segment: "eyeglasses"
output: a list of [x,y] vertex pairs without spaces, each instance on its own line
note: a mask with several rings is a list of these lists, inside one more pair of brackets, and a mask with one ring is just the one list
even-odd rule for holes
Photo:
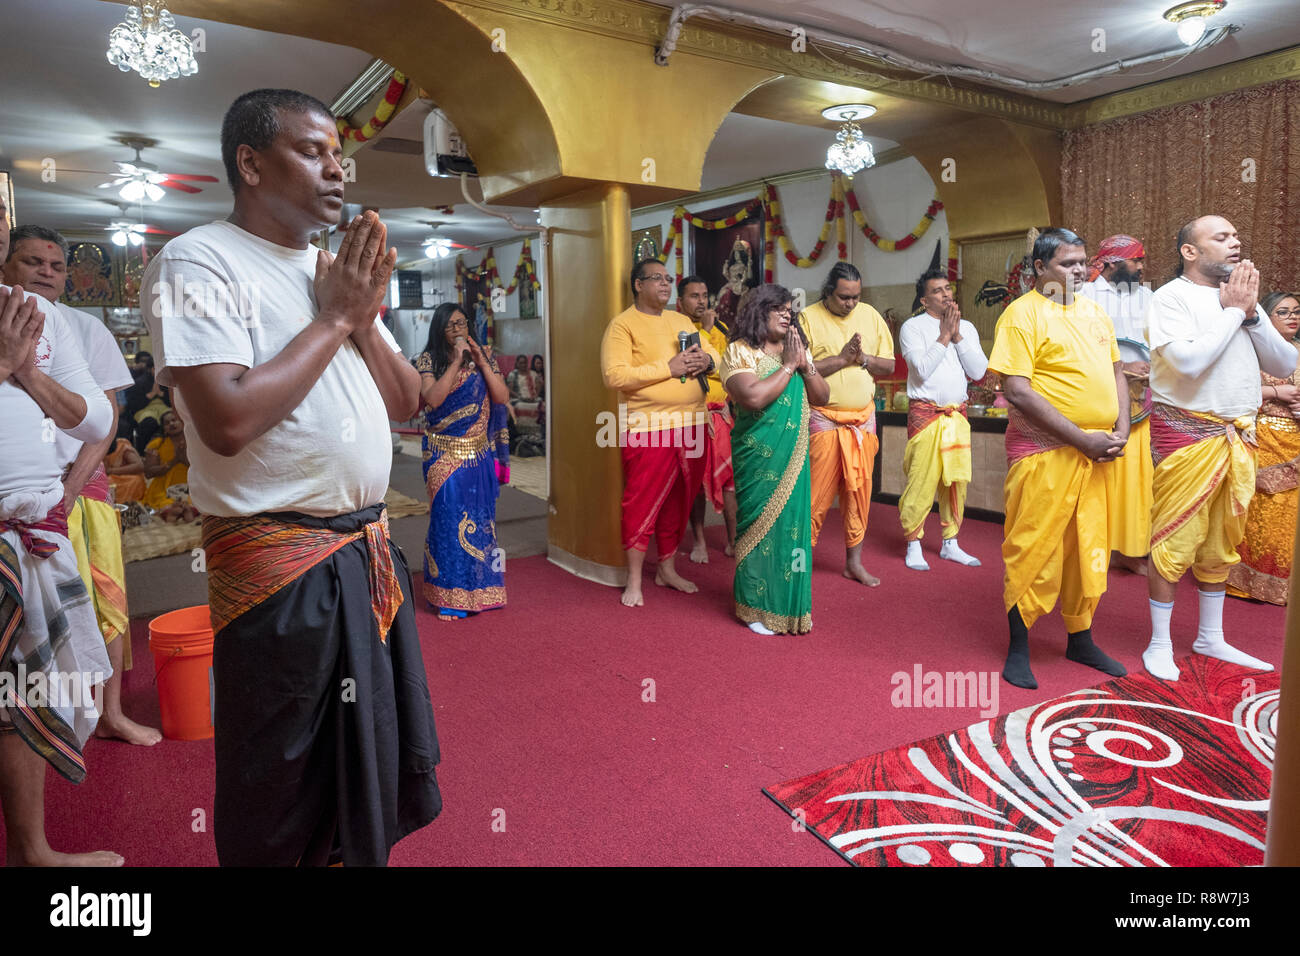
[[785,308],[772,310],[772,314],[780,318],[793,318],[793,310],[788,307]]
[[651,281],[659,283],[671,283],[671,277],[666,273],[654,274],[636,277],[641,281]]
[[1278,309],[1273,312],[1273,316],[1280,319],[1300,318],[1300,309]]
[[468,322],[464,319],[448,321],[447,328],[451,329],[454,328],[468,328]]

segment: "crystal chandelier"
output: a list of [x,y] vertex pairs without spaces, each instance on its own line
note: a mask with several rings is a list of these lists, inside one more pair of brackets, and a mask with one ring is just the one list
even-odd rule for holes
[[873,149],[854,120],[868,117],[876,112],[875,108],[867,104],[853,104],[842,106],[832,107],[822,111],[823,117],[842,122],[835,141],[827,150],[826,168],[835,169],[849,176],[876,164]]
[[168,10],[157,8],[147,2],[138,7],[128,7],[125,21],[114,27],[109,36],[108,61],[124,72],[135,70],[156,89],[162,80],[191,75],[198,71],[190,38],[175,27],[174,19]]

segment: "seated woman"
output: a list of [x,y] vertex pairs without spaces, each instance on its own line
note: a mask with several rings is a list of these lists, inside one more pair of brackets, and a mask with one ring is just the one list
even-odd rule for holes
[[129,440],[125,438],[117,438],[113,447],[105,457],[104,465],[113,493],[114,503],[125,503],[143,499],[146,493],[145,471],[144,462]]
[[539,426],[543,435],[545,434],[546,424],[545,393],[545,381],[544,360],[542,354],[533,354],[531,364],[531,369],[537,380],[537,391],[542,400],[541,406],[538,417]]
[[829,402],[829,386],[816,370],[791,311],[792,293],[779,285],[767,284],[750,291],[742,299],[729,334],[730,343],[721,361],[720,377],[734,408],[732,451],[737,503],[734,592],[735,614],[758,634],[807,633],[811,628],[811,492],[809,450],[809,406]]
[[527,355],[521,354],[516,357],[515,366],[506,377],[505,381],[509,392],[509,403],[512,409],[517,432],[522,436],[541,432],[540,419],[543,396],[541,378],[529,368],[529,359]]
[[421,395],[425,422],[423,443],[424,475],[432,506],[424,560],[424,594],[428,602],[439,609],[441,620],[455,620],[506,604],[503,553],[498,546],[495,531],[495,510],[500,483],[508,478],[507,414],[509,393],[489,349],[481,347],[471,334],[465,313],[454,303],[442,303],[434,313],[426,348],[414,361],[421,374]]
[[176,410],[170,409],[162,415],[161,424],[163,434],[151,440],[144,455],[144,474],[149,480],[143,502],[166,522],[191,521],[197,517],[197,512],[190,503],[187,495],[183,498],[173,497],[168,491],[175,486],[186,485],[188,480],[188,461],[183,422]]
[[[1279,379],[1261,372],[1263,383],[1263,403],[1256,420],[1257,456],[1256,492],[1248,507],[1245,536],[1237,550],[1242,561],[1229,569],[1228,593],[1284,606],[1287,602],[1297,515],[1297,501],[1300,472],[1300,368],[1287,379]],[[1295,340],[1300,327],[1300,293],[1273,292],[1259,300],[1278,331],[1289,341]]]

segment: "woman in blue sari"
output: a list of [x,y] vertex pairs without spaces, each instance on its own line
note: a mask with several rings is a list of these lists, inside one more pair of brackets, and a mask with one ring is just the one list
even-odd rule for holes
[[434,313],[426,349],[414,361],[420,373],[424,420],[423,471],[432,506],[424,559],[424,596],[444,620],[454,620],[506,604],[503,555],[496,541],[495,512],[500,483],[508,480],[509,460],[507,425],[509,392],[489,348],[482,348],[472,334],[464,311],[454,303],[443,303]]

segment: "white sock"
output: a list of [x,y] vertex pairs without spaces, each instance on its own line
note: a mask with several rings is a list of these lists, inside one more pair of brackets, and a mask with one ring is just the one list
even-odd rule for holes
[[957,537],[944,539],[939,556],[943,559],[953,561],[969,567],[980,567],[982,562],[965,552],[958,546]]
[[1174,602],[1165,603],[1149,599],[1152,627],[1152,634],[1149,645],[1142,657],[1146,670],[1154,676],[1163,680],[1178,681],[1179,671],[1173,661],[1170,623]]
[[766,626],[759,622],[751,622],[748,626],[751,631],[761,635],[770,636],[774,636],[775,632],[767,628]]
[[929,566],[923,557],[920,539],[907,542],[907,550],[905,558],[905,563],[908,568],[920,571],[929,571]]
[[1252,669],[1271,671],[1273,666],[1246,653],[1228,644],[1223,637],[1222,620],[1225,595],[1224,591],[1210,592],[1198,589],[1199,599],[1199,619],[1197,637],[1193,645],[1194,652]]

